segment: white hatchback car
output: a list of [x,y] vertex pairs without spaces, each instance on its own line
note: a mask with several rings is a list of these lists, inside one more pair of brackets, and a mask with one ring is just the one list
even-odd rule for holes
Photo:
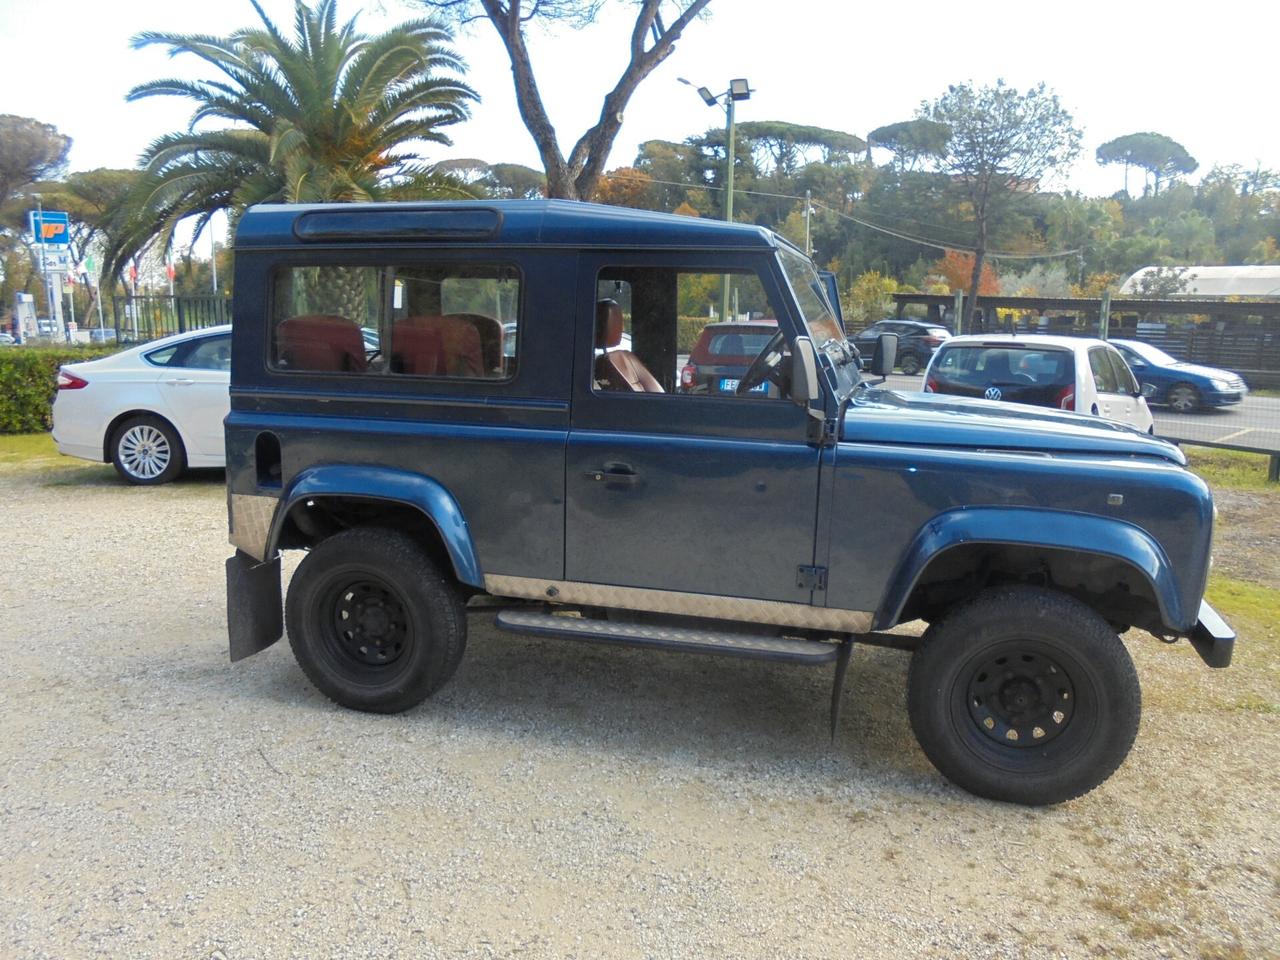
[[1076,411],[1122,423],[1146,433],[1154,433],[1154,421],[1139,385],[1120,353],[1102,339],[1036,335],[969,335],[949,338],[936,351],[925,373],[925,392],[974,397]]
[[98,360],[63,365],[59,371],[53,411],[53,437],[60,453],[101,462],[112,462],[122,478],[134,484],[159,484],[174,479],[187,467],[222,467],[226,464],[223,421],[229,410],[231,327],[227,324],[153,341]]

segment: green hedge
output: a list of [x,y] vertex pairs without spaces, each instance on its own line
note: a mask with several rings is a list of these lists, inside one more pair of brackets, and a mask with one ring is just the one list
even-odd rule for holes
[[94,359],[116,352],[114,347],[85,347],[60,345],[56,346],[16,346],[0,347],[0,434],[41,432],[51,428],[51,406],[56,389],[55,380],[59,365]]
[[679,316],[677,320],[677,354],[687,354],[691,352],[702,330],[712,321],[705,317]]

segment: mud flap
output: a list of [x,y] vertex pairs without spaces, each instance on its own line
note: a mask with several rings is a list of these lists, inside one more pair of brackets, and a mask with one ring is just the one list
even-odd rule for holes
[[238,549],[233,557],[226,559],[227,603],[227,614],[230,660],[234,662],[248,657],[272,645],[283,635],[283,622],[281,583],[281,564],[279,554],[262,564]]

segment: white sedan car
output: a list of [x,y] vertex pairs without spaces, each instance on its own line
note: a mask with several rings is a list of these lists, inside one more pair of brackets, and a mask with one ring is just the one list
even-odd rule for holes
[[122,478],[134,484],[158,484],[172,480],[187,467],[224,467],[225,459],[223,421],[229,410],[231,327],[221,326],[159,339],[98,360],[63,365],[59,371],[53,411],[53,437],[60,453],[101,462],[112,462]]
[[924,392],[974,397],[1075,411],[1126,424],[1148,434],[1154,431],[1154,422],[1143,392],[1119,351],[1100,339],[1033,335],[970,335],[948,338],[936,351],[926,371]]

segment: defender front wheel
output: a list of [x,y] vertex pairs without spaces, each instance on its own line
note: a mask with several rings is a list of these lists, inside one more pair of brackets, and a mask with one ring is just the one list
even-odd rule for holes
[[392,713],[412,708],[441,687],[453,675],[466,645],[466,620],[462,601],[455,584],[441,573],[420,545],[403,533],[377,528],[356,528],[323,540],[299,565],[289,585],[286,606],[287,634],[296,659],[312,683],[324,694],[341,705],[364,711]]
[[908,699],[911,723],[921,747],[940,772],[965,790],[990,799],[1032,805],[1053,804],[1080,796],[1104,782],[1124,761],[1136,737],[1141,709],[1139,682],[1129,654],[1106,620],[1078,600],[1050,590],[1019,586],[988,590],[931,625],[911,660]]

